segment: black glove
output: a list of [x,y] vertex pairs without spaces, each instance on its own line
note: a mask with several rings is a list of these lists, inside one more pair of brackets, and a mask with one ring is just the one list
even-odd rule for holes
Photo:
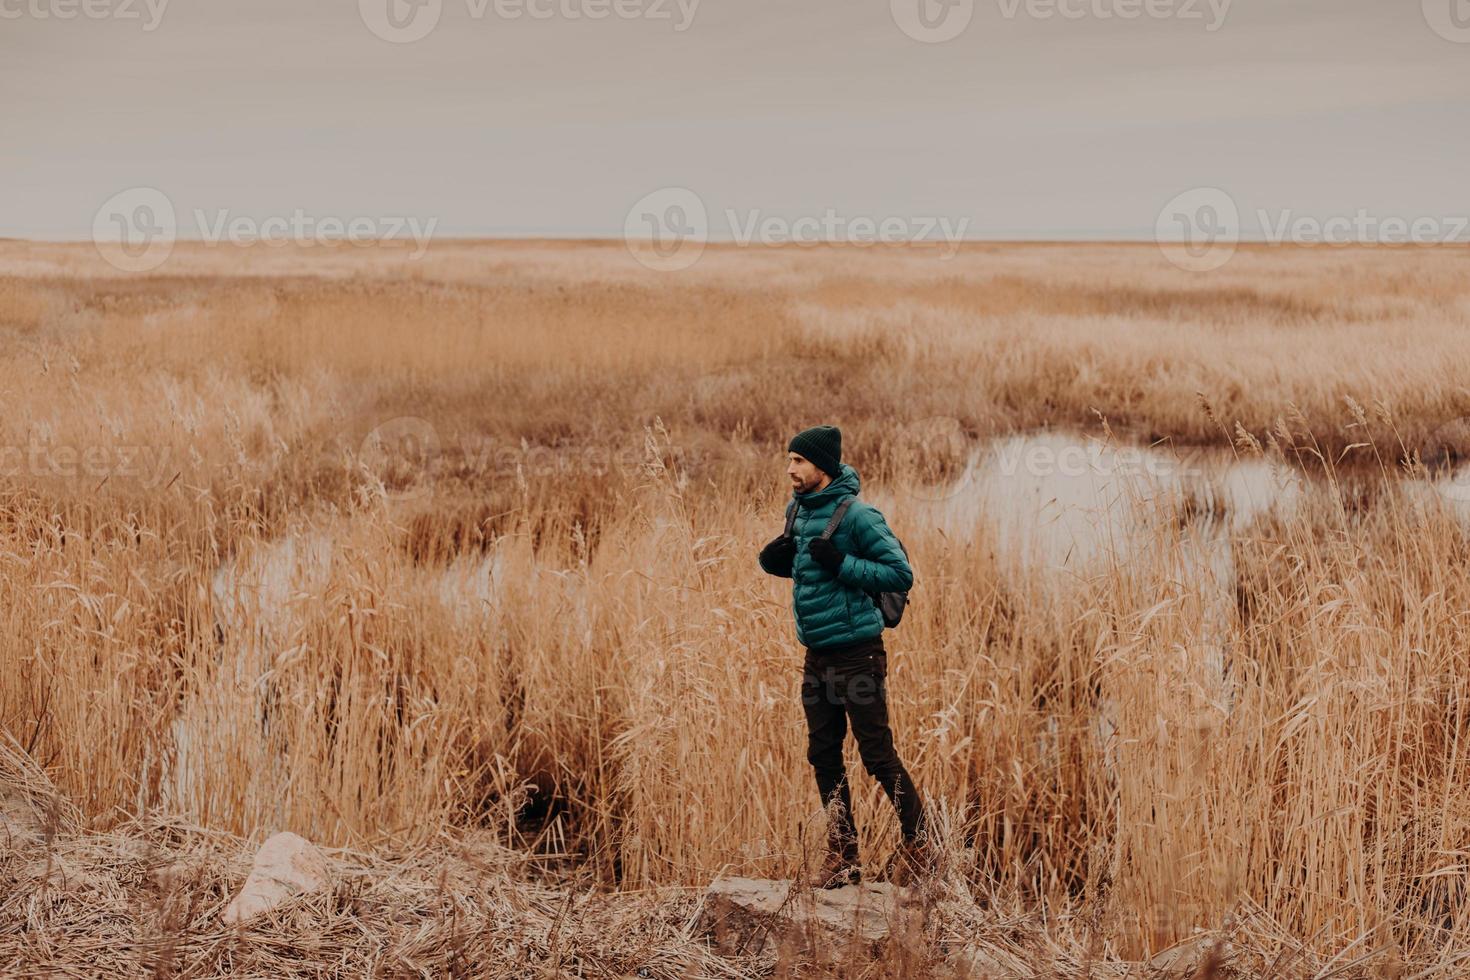
[[839,550],[830,540],[818,537],[811,540],[808,545],[808,550],[812,557],[825,569],[835,575],[840,568],[845,557],[845,553]]
[[795,541],[783,534],[769,542],[762,548],[759,557],[762,568],[770,574],[782,577],[792,577],[792,568],[796,551]]

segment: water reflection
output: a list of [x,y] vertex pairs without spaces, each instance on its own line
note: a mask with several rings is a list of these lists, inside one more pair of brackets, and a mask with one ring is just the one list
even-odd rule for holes
[[1098,560],[1125,561],[1156,544],[1149,532],[1163,519],[1188,519],[1209,528],[1223,538],[1226,531],[1239,530],[1273,507],[1289,513],[1304,492],[1299,474],[1263,458],[1238,459],[1226,452],[1111,445],[1098,439],[1061,433],[1036,433],[1005,438],[973,451],[961,476],[922,503],[925,519],[951,537],[968,538],[984,521],[1003,555],[1032,570],[1082,572]]
[[[1168,654],[1169,669],[1147,668],[1151,675],[1167,678],[1163,698],[1193,705],[1194,717],[1227,717],[1235,700],[1228,662],[1234,627],[1236,570],[1231,539],[1272,509],[1284,515],[1296,508],[1305,492],[1301,476],[1284,465],[1260,458],[1239,459],[1229,452],[1114,445],[1102,440],[1062,433],[1039,433],[1003,438],[972,452],[960,477],[915,503],[925,520],[954,540],[968,540],[982,527],[997,547],[999,560],[1030,587],[1074,593],[1103,575],[1111,588],[1126,580],[1152,599],[1170,597],[1189,607],[1172,628],[1189,632],[1170,639],[1181,646]],[[1121,719],[1105,684],[1094,719],[1094,733],[1109,768],[1114,765]],[[1048,751],[1049,738],[1042,737],[1041,751]]]

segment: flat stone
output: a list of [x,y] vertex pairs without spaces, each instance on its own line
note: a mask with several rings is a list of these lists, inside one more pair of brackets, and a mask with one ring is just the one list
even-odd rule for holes
[[1161,951],[1150,958],[1147,965],[1151,970],[1160,971],[1167,976],[1193,977],[1211,956],[1216,956],[1215,965],[1222,966],[1230,959],[1233,951],[1228,941],[1221,936],[1213,934],[1201,934],[1182,941],[1173,946]]
[[1025,976],[1035,972],[1033,966],[1020,958],[997,950],[971,946],[959,951],[950,958],[950,962],[957,975],[973,980],[997,980]]
[[64,799],[46,774],[14,740],[0,731],[0,848],[29,847],[55,836],[67,836],[77,831],[81,820],[74,807]]
[[757,954],[771,945],[791,940],[806,947],[856,942],[869,945],[881,944],[897,930],[920,926],[922,919],[913,891],[885,882],[870,882],[833,889],[793,886],[793,881],[728,877],[714,880],[705,896],[700,925],[714,938],[717,948],[726,955]]
[[44,820],[39,807],[28,794],[8,783],[0,782],[0,847],[7,847],[19,842],[34,843],[42,839],[44,832]]
[[229,924],[241,923],[301,895],[324,889],[329,881],[329,864],[324,854],[309,841],[293,833],[285,832],[270,837],[257,852],[252,869],[240,891],[224,910],[222,919]]

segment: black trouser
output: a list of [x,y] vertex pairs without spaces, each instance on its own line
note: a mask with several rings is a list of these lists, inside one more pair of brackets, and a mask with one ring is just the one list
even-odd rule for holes
[[829,825],[829,846],[852,860],[857,860],[857,839],[842,748],[850,720],[864,767],[881,785],[898,812],[904,840],[912,840],[924,829],[925,815],[921,798],[896,752],[889,722],[886,691],[886,657],[881,636],[836,648],[806,650],[801,694],[808,728],[808,759],[813,767],[823,806],[831,809],[834,798],[839,804]]

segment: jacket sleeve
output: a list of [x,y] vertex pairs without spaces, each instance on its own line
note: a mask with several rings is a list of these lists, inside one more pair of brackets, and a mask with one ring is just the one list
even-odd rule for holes
[[854,522],[854,544],[858,552],[847,554],[836,576],[845,583],[871,593],[909,590],[913,584],[913,571],[900,545],[888,526],[882,513],[875,508],[868,507],[858,515],[861,519]]

